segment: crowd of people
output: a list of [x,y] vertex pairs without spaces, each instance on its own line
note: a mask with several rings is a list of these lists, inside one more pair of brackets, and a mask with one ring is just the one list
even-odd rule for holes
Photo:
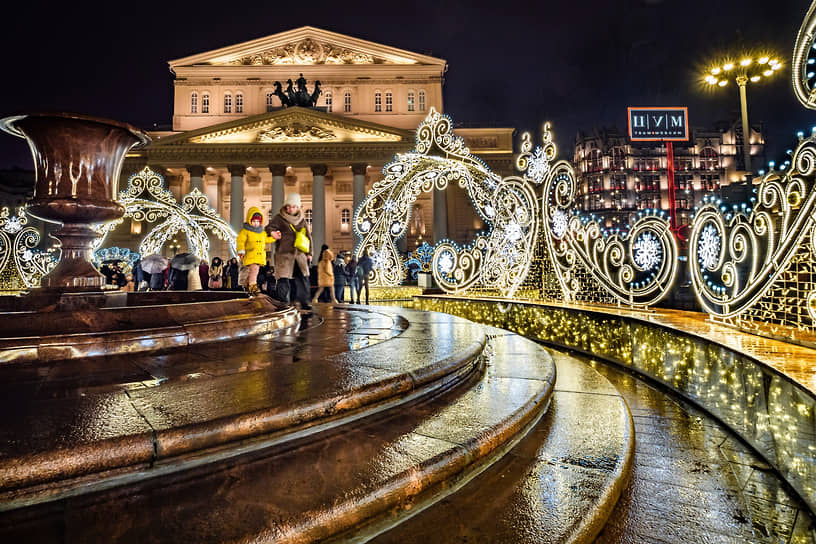
[[[317,259],[313,259],[311,232],[301,207],[300,196],[296,193],[289,193],[280,212],[264,227],[263,211],[255,207],[248,209],[247,219],[238,235],[237,244],[238,257],[233,257],[225,262],[219,257],[212,258],[211,262],[199,261],[192,255],[185,259],[174,258],[169,260],[154,256],[135,262],[129,274],[125,273],[120,263],[105,263],[100,270],[108,284],[124,291],[167,290],[243,290],[253,296],[261,292],[287,304],[297,303],[306,311],[316,302],[345,302],[347,286],[349,290],[349,302],[360,304],[364,292],[365,305],[369,303],[369,277],[373,262],[367,254],[358,259],[349,252],[340,251],[336,255],[327,245],[323,244]],[[266,259],[266,244],[275,244],[274,264]],[[312,285],[316,291],[312,296]]]

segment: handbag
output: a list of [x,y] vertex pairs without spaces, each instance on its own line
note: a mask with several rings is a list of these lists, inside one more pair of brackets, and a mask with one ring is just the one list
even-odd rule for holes
[[295,248],[304,253],[308,254],[310,250],[310,241],[306,233],[306,227],[304,227],[298,231],[290,223],[290,226],[295,233],[294,249]]

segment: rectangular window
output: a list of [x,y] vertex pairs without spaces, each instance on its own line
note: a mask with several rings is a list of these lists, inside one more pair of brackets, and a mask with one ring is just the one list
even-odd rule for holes
[[344,95],[344,112],[346,113],[350,113],[351,111],[351,93],[349,92],[345,92]]
[[386,92],[386,103],[385,101],[386,108],[385,112],[392,112],[393,110],[393,106],[392,93],[390,92]]
[[235,112],[238,113],[242,113],[243,111],[243,96],[241,93],[237,93],[235,99]]
[[376,92],[375,95],[375,112],[381,112],[382,110],[382,96],[380,92]]
[[192,93],[191,98],[191,105],[190,112],[194,114],[198,112],[198,94],[196,93]]
[[407,98],[407,109],[410,113],[415,111],[415,96],[414,92],[409,92]]
[[231,113],[232,109],[232,95],[227,93],[224,97],[224,113]]
[[325,97],[326,111],[328,112],[332,112],[332,107],[333,103],[332,94],[331,92],[327,92],[326,94],[325,92]]
[[209,94],[205,93],[202,97],[202,113],[209,113],[210,100],[209,99]]
[[419,111],[422,112],[426,111],[426,106],[425,91],[420,91],[419,94]]

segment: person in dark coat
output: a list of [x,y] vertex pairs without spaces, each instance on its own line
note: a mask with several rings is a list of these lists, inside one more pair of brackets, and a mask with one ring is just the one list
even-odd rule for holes
[[176,291],[186,291],[188,288],[188,272],[171,267],[169,270],[168,282],[168,289]]
[[369,275],[373,267],[373,262],[365,251],[363,255],[359,260],[357,264],[356,275],[358,279],[357,304],[360,304],[360,296],[364,287],[365,290],[365,304],[369,304]]
[[208,285],[209,281],[209,266],[206,260],[202,260],[198,268],[198,272],[201,284],[202,289],[205,290],[209,289]]
[[353,256],[346,266],[345,272],[348,283],[350,287],[350,302],[354,304],[355,298],[359,298],[357,294],[360,289],[356,272],[357,266],[357,260],[356,256]]
[[342,303],[344,302],[344,295],[346,282],[345,263],[343,252],[340,252],[332,263],[334,275],[334,288],[336,301]]
[[[266,228],[267,232],[278,231],[282,234],[277,244],[274,265],[277,284],[277,299],[287,304],[296,301],[300,303],[302,309],[310,310],[309,263],[311,258],[313,246],[310,229],[302,209],[300,195],[296,193],[289,193],[284,200],[284,205],[276,216],[272,218]],[[309,243],[308,253],[294,247],[297,232],[304,233]]]
[[240,267],[237,258],[233,257],[229,261],[227,269],[227,274],[230,280],[230,284],[228,288],[231,290],[242,290],[238,280]]

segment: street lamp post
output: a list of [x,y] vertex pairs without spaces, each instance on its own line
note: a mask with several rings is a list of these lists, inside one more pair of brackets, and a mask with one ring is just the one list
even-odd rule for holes
[[763,77],[768,78],[778,71],[783,65],[776,59],[772,59],[766,55],[755,58],[745,56],[738,62],[728,61],[711,69],[706,75],[705,80],[710,86],[726,87],[732,76],[739,87],[741,111],[741,119],[743,138],[743,152],[746,177],[751,178],[750,129],[748,121],[747,98],[747,84],[759,82]]

